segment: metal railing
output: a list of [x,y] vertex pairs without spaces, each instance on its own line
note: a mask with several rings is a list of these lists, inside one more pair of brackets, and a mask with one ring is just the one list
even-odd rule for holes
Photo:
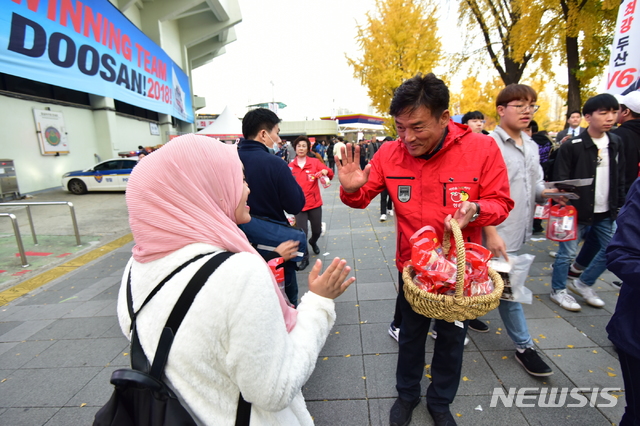
[[27,262],[26,255],[24,249],[16,216],[10,213],[0,213],[0,217],[7,217],[11,219],[14,231],[14,233],[18,247],[22,265],[24,267],[28,267],[29,265]]
[[35,230],[32,219],[30,207],[33,206],[61,205],[67,205],[69,208],[76,239],[76,242],[78,246],[82,245],[80,238],[74,207],[72,202],[60,201],[52,201],[50,202],[32,202],[4,203],[0,203],[0,206],[5,206],[9,207],[16,206],[20,207],[21,206],[26,207],[33,240],[35,245],[38,244]]

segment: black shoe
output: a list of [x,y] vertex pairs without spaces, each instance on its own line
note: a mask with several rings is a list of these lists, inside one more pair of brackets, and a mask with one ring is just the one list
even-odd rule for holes
[[622,283],[621,281],[612,281],[611,284],[614,288],[619,289],[617,290],[621,289]]
[[406,401],[398,397],[392,407],[390,413],[390,426],[407,426],[411,421],[413,409],[417,406],[419,402],[419,398],[412,402]]
[[320,253],[320,249],[317,244],[318,243],[310,243],[311,247],[312,247],[313,251],[316,255]]
[[545,230],[544,228],[540,228],[538,229],[534,228],[532,232],[533,235],[539,235],[545,232]]
[[302,261],[300,261],[297,267],[298,272],[299,271],[303,271],[309,264],[309,259],[305,257]]
[[552,370],[540,357],[535,349],[531,348],[527,348],[523,353],[516,351],[516,359],[530,375],[537,376],[548,376],[553,374]]
[[468,327],[471,329],[478,332],[487,332],[489,331],[489,327],[487,324],[480,320],[476,319],[469,320]]
[[456,423],[450,411],[442,412],[436,412],[432,411],[430,407],[427,406],[427,408],[434,421],[434,426],[456,426]]

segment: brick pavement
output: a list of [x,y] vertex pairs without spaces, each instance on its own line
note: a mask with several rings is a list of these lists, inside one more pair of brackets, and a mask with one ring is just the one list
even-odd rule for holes
[[[112,389],[108,382],[112,371],[128,364],[128,345],[117,324],[115,305],[120,278],[132,245],[128,244],[0,308],[0,425],[89,425],[97,409],[107,401]],[[320,239],[321,255],[345,257],[354,268],[357,281],[337,302],[337,321],[319,357],[315,371],[302,391],[317,425],[387,425],[389,408],[395,399],[395,371],[397,344],[386,333],[394,311],[396,287],[394,219],[380,224],[377,198],[367,210],[353,210],[341,204],[336,184],[324,192],[324,220],[327,224],[327,234]],[[597,309],[584,305],[581,313],[571,313],[560,309],[549,300],[551,259],[547,252],[555,246],[546,240],[527,244],[526,251],[537,255],[528,284],[536,296],[532,305],[524,305],[529,326],[540,352],[556,372],[548,378],[532,378],[513,359],[514,351],[496,310],[485,316],[491,328],[489,333],[468,332],[471,341],[464,351],[463,378],[452,410],[460,425],[617,425],[624,409],[624,398],[619,398],[616,407],[544,408],[489,407],[493,388],[604,387],[622,388],[623,384],[616,356],[604,328],[614,308],[618,293],[609,283],[615,277],[607,272],[596,286],[607,306]],[[415,409],[412,425],[432,425],[424,404]],[[426,364],[430,363],[434,342],[428,338]],[[301,295],[306,289],[306,273],[299,273]],[[423,394],[428,384],[427,367],[423,383]],[[577,402],[568,397],[567,404]]]

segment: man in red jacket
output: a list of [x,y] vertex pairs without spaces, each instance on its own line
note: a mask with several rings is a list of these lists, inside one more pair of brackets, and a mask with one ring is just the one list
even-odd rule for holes
[[[384,143],[364,170],[358,166],[359,148],[356,148],[355,161],[349,146],[342,154],[343,164],[338,166],[341,200],[352,208],[365,208],[376,195],[387,189],[395,207],[397,219],[397,244],[396,265],[399,271],[399,291],[396,309],[403,315],[399,338],[399,352],[396,374],[398,397],[391,410],[390,425],[409,425],[413,410],[419,401],[421,379],[424,373],[425,343],[431,319],[415,313],[404,297],[401,273],[404,264],[411,256],[410,236],[424,226],[431,224],[441,236],[451,217],[460,223],[465,241],[482,243],[482,226],[497,225],[506,219],[514,204],[509,195],[509,185],[506,167],[498,147],[493,139],[485,135],[473,133],[466,127],[453,122],[450,118],[449,106],[449,92],[444,82],[430,73],[426,76],[418,75],[404,82],[396,91],[389,112],[395,119],[400,140]],[[468,321],[451,323],[438,321],[438,337],[431,366],[432,382],[427,391],[427,407],[437,425],[456,425],[449,408],[456,394],[460,379],[464,342]]]

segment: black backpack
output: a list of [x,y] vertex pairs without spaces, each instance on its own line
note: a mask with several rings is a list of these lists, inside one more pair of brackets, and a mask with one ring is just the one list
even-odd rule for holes
[[[127,286],[127,303],[131,321],[131,369],[120,369],[113,372],[110,382],[116,387],[109,401],[96,413],[93,426],[196,426],[195,422],[187,410],[183,407],[173,391],[164,382],[162,377],[174,336],[197,294],[212,273],[234,253],[222,252],[208,260],[197,272],[190,281],[179,298],[163,329],[153,362],[150,366],[141,346],[135,325],[136,315],[169,280],[189,264],[212,253],[201,254],[183,264],[157,285],[143,303],[137,313],[133,310],[131,287],[131,272],[129,271]],[[235,426],[249,426],[251,406],[240,393]]]

